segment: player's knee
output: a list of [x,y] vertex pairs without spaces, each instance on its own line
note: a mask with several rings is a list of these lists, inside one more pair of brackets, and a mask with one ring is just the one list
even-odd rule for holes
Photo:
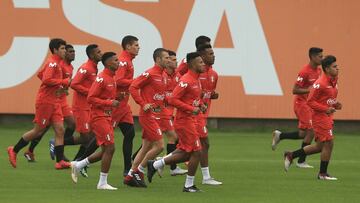
[[65,131],[65,130],[63,126],[55,126],[54,128],[55,134],[55,136],[62,136],[63,138]]

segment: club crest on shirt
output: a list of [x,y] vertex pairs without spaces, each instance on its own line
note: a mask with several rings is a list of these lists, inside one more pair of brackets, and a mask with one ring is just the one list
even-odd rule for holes
[[313,84],[313,88],[315,89],[319,89],[320,88],[320,84]]
[[126,66],[127,64],[127,62],[125,60],[124,62],[120,61],[119,64],[119,66]]
[[299,76],[298,75],[297,80],[298,82],[302,82],[303,80],[303,78]]

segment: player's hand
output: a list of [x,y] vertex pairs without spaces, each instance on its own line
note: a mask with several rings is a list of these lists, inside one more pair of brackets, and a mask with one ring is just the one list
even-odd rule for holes
[[336,110],[334,107],[329,107],[326,112],[326,114],[330,115],[331,114],[337,111]]
[[342,104],[339,102],[338,102],[333,105],[336,110],[341,110],[342,108]]
[[113,100],[112,103],[113,108],[114,107],[118,107],[120,102],[117,100]]
[[219,98],[219,94],[216,92],[212,92],[210,99],[218,99]]
[[143,110],[146,112],[150,109],[152,108],[152,104],[148,103],[143,106]]
[[195,107],[192,113],[194,115],[198,115],[200,112],[200,108],[199,107]]

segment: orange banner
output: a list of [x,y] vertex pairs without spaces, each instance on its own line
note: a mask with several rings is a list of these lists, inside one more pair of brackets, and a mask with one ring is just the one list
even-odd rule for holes
[[[86,45],[92,43],[99,44],[102,51],[121,51],[120,43],[123,36],[130,34],[138,37],[141,48],[139,55],[134,61],[137,76],[152,65],[152,51],[159,46],[177,51],[179,61],[189,52],[195,50],[194,41],[199,34],[211,37],[216,57],[214,68],[220,75],[217,90],[220,94],[220,100],[213,102],[210,117],[250,118],[294,118],[292,88],[301,67],[308,62],[307,54],[309,47],[316,46],[324,49],[324,54],[332,54],[336,56],[340,67],[338,100],[343,103],[343,110],[337,112],[335,119],[358,120],[360,115],[356,100],[360,99],[360,91],[356,90],[360,82],[356,78],[360,73],[356,63],[356,56],[359,52],[360,38],[359,13],[360,1],[316,0],[312,1],[264,0],[173,0],[169,1],[151,0],[61,0],[1,0],[0,5],[0,25],[2,29],[0,37],[0,66],[1,70],[0,81],[0,113],[9,113],[22,114],[33,113],[35,98],[40,82],[36,75],[48,56],[48,43],[50,38],[61,37],[74,46],[76,51],[76,58],[73,64],[76,69],[86,60],[85,49]],[[131,101],[133,111],[136,115],[139,107]]]

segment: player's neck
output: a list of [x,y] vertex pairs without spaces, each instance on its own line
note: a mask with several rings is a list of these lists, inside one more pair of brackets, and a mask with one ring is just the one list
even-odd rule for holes
[[315,62],[310,61],[309,64],[312,69],[315,69],[319,66],[314,63]]
[[165,68],[166,72],[170,75],[172,75],[175,71],[173,69],[169,68]]

